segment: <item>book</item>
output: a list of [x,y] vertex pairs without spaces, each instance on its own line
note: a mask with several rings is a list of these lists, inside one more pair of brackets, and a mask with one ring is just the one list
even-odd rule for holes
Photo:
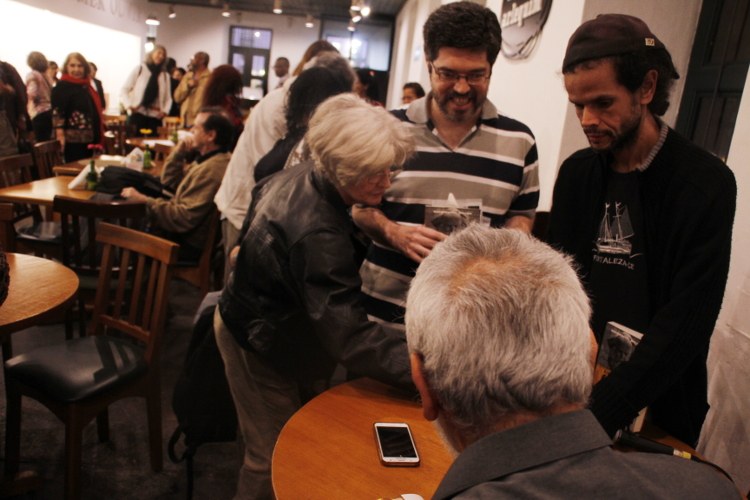
[[[622,363],[628,360],[631,356],[636,347],[643,337],[642,333],[616,322],[610,321],[607,324],[599,346],[594,373],[594,383],[597,383],[608,375],[613,370]],[[632,432],[639,432],[645,419],[647,408],[643,408],[628,429]]]

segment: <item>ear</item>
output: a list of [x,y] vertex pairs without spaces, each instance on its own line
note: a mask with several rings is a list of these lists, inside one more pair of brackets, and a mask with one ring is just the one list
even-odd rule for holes
[[420,353],[411,352],[410,355],[411,373],[412,379],[419,392],[421,398],[423,410],[423,414],[426,419],[430,421],[437,419],[439,412],[439,404],[437,400],[433,395],[430,389],[427,381],[424,375],[423,359]]
[[650,104],[654,97],[656,89],[656,85],[658,80],[658,73],[656,70],[652,69],[645,74],[641,87],[639,88],[640,98],[640,104],[645,105]]

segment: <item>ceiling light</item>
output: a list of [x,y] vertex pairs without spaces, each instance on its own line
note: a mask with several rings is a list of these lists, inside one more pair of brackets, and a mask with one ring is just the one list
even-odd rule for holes
[[155,38],[150,36],[146,38],[146,43],[144,44],[144,48],[147,53],[153,51],[155,47]]
[[350,32],[352,32],[356,31],[356,27],[354,22],[351,20],[350,20],[348,25],[347,28]]
[[352,0],[351,6],[350,9],[357,12],[361,10],[362,6],[361,0]]
[[175,19],[177,16],[173,5],[170,5],[169,9],[168,18],[171,19]]
[[159,20],[154,16],[153,15],[149,15],[146,20],[145,23],[150,26],[159,26],[160,24]]
[[371,8],[369,6],[365,5],[361,10],[361,13],[363,17],[367,17],[369,16],[371,12]]
[[227,18],[231,16],[231,14],[228,3],[224,3],[223,11],[222,11],[221,15],[226,18]]
[[275,14],[279,14],[283,13],[281,0],[274,0],[273,13]]
[[362,20],[362,16],[360,13],[356,12],[352,12],[351,22],[357,23],[361,21]]
[[314,19],[309,13],[306,17],[305,26],[307,28],[313,28],[314,26]]

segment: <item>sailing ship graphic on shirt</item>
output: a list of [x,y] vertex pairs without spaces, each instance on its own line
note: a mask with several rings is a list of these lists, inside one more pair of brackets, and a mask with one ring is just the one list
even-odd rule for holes
[[628,255],[632,252],[632,244],[629,240],[634,233],[627,207],[619,202],[615,202],[614,210],[611,211],[612,207],[611,203],[605,203],[605,209],[599,229],[599,234],[595,244],[598,252],[607,254]]

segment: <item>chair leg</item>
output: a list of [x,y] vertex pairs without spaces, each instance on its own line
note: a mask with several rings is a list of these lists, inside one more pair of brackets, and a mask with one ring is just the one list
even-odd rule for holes
[[109,426],[108,409],[106,408],[98,414],[96,418],[97,428],[97,432],[99,441],[103,443],[109,441]]
[[4,472],[6,477],[12,477],[19,471],[20,455],[20,445],[22,398],[20,392],[13,386],[12,382],[6,380],[6,410],[5,449],[5,468]]
[[153,382],[149,388],[146,398],[148,427],[149,433],[150,455],[151,467],[154,472],[160,472],[163,467],[162,444],[161,411],[161,407],[160,384],[158,374],[152,380]]
[[65,499],[70,500],[79,499],[81,492],[81,482],[80,478],[82,459],[82,437],[83,425],[80,414],[72,407],[69,411],[66,423],[65,435]]

